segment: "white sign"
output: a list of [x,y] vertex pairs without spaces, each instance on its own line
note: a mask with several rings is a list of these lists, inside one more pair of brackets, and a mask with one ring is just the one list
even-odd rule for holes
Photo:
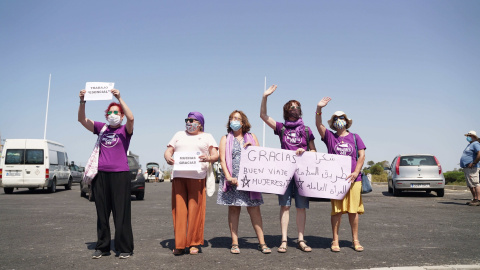
[[239,190],[279,194],[283,195],[294,176],[295,184],[300,195],[309,197],[327,198],[341,200],[348,192],[351,186],[346,179],[351,171],[351,157],[315,152],[305,152],[301,156],[297,156],[294,151],[254,146],[250,146],[242,150],[238,180],[239,184],[237,188]]
[[174,161],[174,166],[173,170],[176,171],[200,171],[201,169],[201,165],[199,159],[200,152],[175,152],[174,157],[175,163]]
[[84,98],[86,100],[112,100],[113,94],[112,96],[111,90],[114,89],[114,83],[110,82],[87,82],[85,88],[86,92]]

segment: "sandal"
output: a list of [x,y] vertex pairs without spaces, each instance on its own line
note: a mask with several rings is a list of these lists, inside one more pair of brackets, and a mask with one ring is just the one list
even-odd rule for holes
[[[297,244],[297,248],[303,251],[304,252],[310,252],[312,251],[311,246],[310,248],[307,244],[306,246],[306,241],[304,240],[298,240]],[[303,242],[303,246],[302,244]]]
[[180,255],[184,254],[184,249],[175,249],[177,248],[173,249],[173,255],[177,256]]
[[265,244],[259,244],[258,246],[258,250],[262,252],[264,254],[269,254],[271,253],[271,249]]
[[232,244],[230,251],[232,254],[240,254],[240,250],[238,244]]
[[[287,240],[283,240],[281,245],[278,247],[277,252],[282,253],[286,253],[287,251]],[[281,246],[284,244],[282,243],[285,243],[285,247]]]
[[[364,247],[359,244],[359,242],[359,240],[354,240],[352,244],[352,247],[355,251],[360,252],[364,251]],[[357,243],[358,243],[358,244],[354,244]]]
[[[331,246],[331,251],[334,252],[340,252],[340,248],[338,244],[338,240],[336,241],[332,241]],[[334,243],[337,243],[337,245],[334,245]]]
[[199,253],[199,249],[195,247],[190,247],[189,253],[191,254],[189,255],[197,255]]

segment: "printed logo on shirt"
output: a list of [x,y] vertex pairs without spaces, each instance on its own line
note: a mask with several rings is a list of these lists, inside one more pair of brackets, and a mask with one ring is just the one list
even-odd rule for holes
[[285,130],[284,137],[285,143],[286,143],[291,146],[297,146],[301,143],[302,139],[298,134],[296,134],[295,130]]
[[335,153],[339,155],[350,156],[351,156],[354,150],[354,146],[353,148],[350,144],[347,143],[343,143],[339,142],[334,146]]
[[105,147],[109,148],[113,147],[119,142],[119,138],[117,134],[113,133],[108,133],[110,134],[103,134],[101,140],[101,144]]

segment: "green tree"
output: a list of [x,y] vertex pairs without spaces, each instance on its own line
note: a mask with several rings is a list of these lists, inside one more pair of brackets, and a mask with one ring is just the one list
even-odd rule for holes
[[382,166],[383,165],[381,165],[377,163],[378,164],[373,165],[370,169],[370,173],[373,175],[380,175],[385,172],[384,171],[384,170]]
[[372,166],[376,163],[373,161],[369,161],[368,160],[367,165],[371,167]]

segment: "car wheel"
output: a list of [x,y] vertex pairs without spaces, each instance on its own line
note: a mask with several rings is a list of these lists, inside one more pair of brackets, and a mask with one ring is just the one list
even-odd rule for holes
[[391,187],[389,185],[388,187],[388,193],[393,193],[393,191]]
[[12,194],[14,189],[15,188],[4,188],[4,193],[7,194]]
[[80,196],[82,197],[86,197],[86,192],[83,191],[83,181],[81,181],[80,184]]
[[444,189],[438,189],[440,190],[436,190],[437,196],[440,197],[444,197]]
[[56,178],[54,178],[52,182],[52,185],[51,186],[47,188],[47,191],[50,193],[55,193],[56,191]]
[[394,196],[400,196],[400,190],[398,190],[393,184],[392,188],[392,192]]
[[71,190],[72,188],[72,181],[73,181],[71,177],[70,177],[67,184],[65,186],[65,190]]
[[143,200],[144,198],[145,192],[137,192],[139,193],[135,193],[137,194],[135,195],[137,200]]

